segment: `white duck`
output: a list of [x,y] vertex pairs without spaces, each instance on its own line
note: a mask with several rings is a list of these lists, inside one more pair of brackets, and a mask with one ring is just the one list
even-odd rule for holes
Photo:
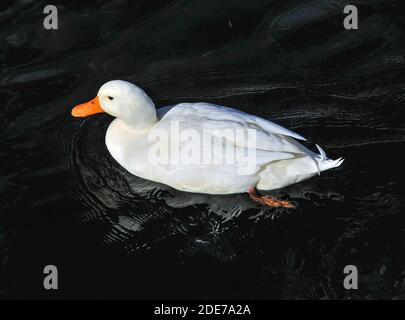
[[[320,155],[316,154],[295,140],[306,140],[301,136],[270,121],[231,108],[205,103],[184,103],[162,108],[156,111],[154,103],[142,89],[131,83],[120,80],[106,82],[100,89],[96,97],[88,102],[72,108],[72,116],[83,117],[104,111],[117,118],[109,125],[106,135],[106,145],[113,158],[130,173],[140,177],[168,185],[179,190],[191,192],[213,194],[230,194],[248,192],[252,199],[266,205],[276,206],[293,207],[290,202],[258,194],[255,190],[271,190],[281,188],[302,181],[331,168],[338,167],[344,159],[331,160],[327,158],[325,152],[317,145]],[[181,132],[189,130],[202,136],[208,133],[210,140],[193,139],[189,140],[173,139],[173,124],[177,124]],[[156,147],[156,140],[150,137],[161,137],[165,132],[169,140],[160,144],[159,155],[166,154],[166,161],[157,161],[151,155],[151,150]],[[209,155],[213,161],[182,161],[189,150],[200,151],[199,155]],[[242,130],[253,130],[256,136],[221,135],[223,129]],[[255,161],[249,170],[241,170],[248,161]],[[226,154],[231,153],[235,156],[228,158],[221,155],[225,146]],[[223,149],[212,147],[212,142]]]

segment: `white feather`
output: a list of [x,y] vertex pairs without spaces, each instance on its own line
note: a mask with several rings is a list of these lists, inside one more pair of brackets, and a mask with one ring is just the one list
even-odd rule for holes
[[[123,86],[122,81],[116,82],[112,81],[104,85],[99,92],[101,107],[118,118],[109,125],[106,136],[106,145],[112,156],[126,169],[133,174],[144,178],[166,184],[183,191],[216,194],[225,194],[246,192],[250,187],[266,190],[281,188],[309,178],[325,170],[342,165],[343,159],[332,160],[327,158],[325,151],[318,145],[319,154],[314,153],[294,139],[305,140],[302,136],[268,120],[231,108],[205,103],[184,103],[159,109],[156,115],[154,105],[144,92],[128,85]],[[170,127],[173,122],[177,122],[181,129],[192,129],[199,133],[207,129],[214,139],[220,140],[225,146],[231,146],[231,151],[241,155],[236,157],[234,163],[221,162],[216,164],[195,164],[170,163],[164,164],[151,163],[149,153],[152,143],[147,137],[156,130],[170,131]],[[215,133],[216,128],[220,130],[225,128],[238,129],[253,129],[256,133],[254,142],[251,137],[226,137],[225,141]],[[241,176],[238,172],[244,160],[242,155],[246,148],[250,151],[254,151],[254,172]],[[204,154],[211,154],[217,159],[218,155],[203,142],[194,145]],[[185,143],[180,142],[176,144],[168,144],[165,151],[173,151],[174,147],[184,147]],[[102,98],[107,95],[116,98],[112,101]]]

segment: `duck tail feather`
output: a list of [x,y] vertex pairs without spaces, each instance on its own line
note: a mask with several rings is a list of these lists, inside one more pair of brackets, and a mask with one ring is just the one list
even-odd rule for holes
[[319,152],[320,160],[322,161],[327,159],[327,157],[325,152],[317,143],[316,146]]
[[335,160],[329,159],[326,155],[325,151],[318,145],[316,143],[316,146],[320,154],[315,157],[316,167],[318,175],[320,175],[320,172],[333,168],[339,167],[343,162],[344,160],[345,159],[341,158]]

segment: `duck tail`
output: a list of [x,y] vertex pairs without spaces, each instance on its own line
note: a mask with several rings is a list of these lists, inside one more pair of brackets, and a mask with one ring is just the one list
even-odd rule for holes
[[317,168],[318,175],[323,171],[333,168],[338,167],[343,163],[344,159],[340,158],[335,160],[329,159],[326,155],[325,151],[318,145],[315,146],[318,148],[319,154],[314,158]]

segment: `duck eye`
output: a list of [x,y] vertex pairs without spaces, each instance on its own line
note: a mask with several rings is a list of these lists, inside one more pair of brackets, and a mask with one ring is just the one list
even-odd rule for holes
[[113,100],[114,98],[110,96],[108,96],[109,101],[110,100]]

